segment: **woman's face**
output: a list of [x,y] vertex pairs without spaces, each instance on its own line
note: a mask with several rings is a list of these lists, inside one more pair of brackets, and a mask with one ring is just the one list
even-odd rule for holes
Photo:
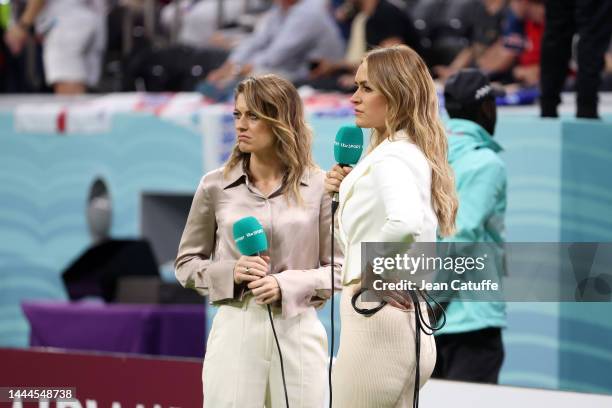
[[234,113],[234,120],[237,138],[238,148],[244,153],[266,154],[268,152],[273,153],[275,138],[269,125],[248,108],[243,94],[239,94],[236,99]]
[[355,77],[355,81],[357,88],[356,92],[352,96],[350,101],[354,104],[356,123],[358,127],[365,128],[373,128],[384,132],[385,127],[385,121],[387,109],[387,103],[383,94],[373,88],[368,80],[367,69],[367,65],[365,61],[359,66]]

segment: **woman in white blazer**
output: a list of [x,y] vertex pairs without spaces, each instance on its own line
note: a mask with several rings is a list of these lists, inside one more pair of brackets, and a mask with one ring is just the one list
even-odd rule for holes
[[[357,72],[355,79],[357,90],[351,98],[355,108],[356,123],[359,127],[372,129],[370,144],[366,155],[353,169],[336,166],[327,173],[326,189],[330,194],[339,191],[338,232],[345,251],[341,308],[341,334],[339,350],[333,373],[333,406],[359,408],[408,407],[414,404],[414,395],[430,376],[435,364],[436,352],[433,336],[422,335],[420,343],[420,382],[415,388],[415,309],[409,297],[400,292],[388,292],[381,296],[388,304],[370,317],[356,312],[351,303],[352,296],[361,288],[361,242],[436,242],[436,234],[449,235],[453,232],[457,203],[452,172],[447,160],[447,144],[444,129],[438,115],[438,101],[435,86],[425,64],[416,52],[404,45],[374,50],[367,54]],[[358,307],[368,309],[378,303],[357,301]]]

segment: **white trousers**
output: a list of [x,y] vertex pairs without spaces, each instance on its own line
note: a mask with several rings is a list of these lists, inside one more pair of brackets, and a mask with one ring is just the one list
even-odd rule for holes
[[[203,369],[204,408],[260,408],[265,407],[270,408],[285,407],[285,398],[278,352],[266,307],[255,303],[255,299],[250,296],[244,301],[220,306],[212,325],[208,340]],[[280,345],[284,364],[289,403],[292,408],[321,408],[325,401],[327,390],[327,353],[328,349],[326,331],[317,316],[314,308],[289,319],[282,318],[278,309],[273,308],[274,322]]]

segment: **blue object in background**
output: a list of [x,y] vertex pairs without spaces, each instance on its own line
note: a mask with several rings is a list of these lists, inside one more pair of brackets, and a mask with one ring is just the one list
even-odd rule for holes
[[536,102],[540,94],[539,89],[536,87],[532,88],[526,88],[520,89],[515,92],[507,93],[504,95],[496,97],[496,106],[509,106],[530,105]]
[[202,81],[197,85],[195,90],[204,96],[216,102],[232,102],[234,95],[234,90],[239,81],[235,80],[230,82],[223,86],[218,86],[208,81]]

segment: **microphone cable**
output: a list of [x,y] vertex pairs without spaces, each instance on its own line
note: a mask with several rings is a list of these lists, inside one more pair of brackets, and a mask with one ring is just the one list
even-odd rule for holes
[[[415,383],[413,393],[413,408],[419,408],[420,377],[420,347],[421,331],[427,335],[434,335],[435,332],[443,328],[446,323],[446,315],[444,310],[438,302],[425,291],[424,292],[416,291],[408,291],[408,293],[412,299],[416,314],[415,319],[415,352],[416,356],[415,379]],[[427,306],[427,313],[433,317],[434,321],[434,325],[429,325],[423,315],[419,299],[419,293],[423,298]],[[431,299],[442,311],[442,315],[443,319],[442,323],[438,326],[436,317],[432,307],[425,297]],[[423,326],[427,328],[426,330]]]
[[[285,396],[286,408],[289,408],[288,394],[286,384],[286,380],[283,359],[279,341],[273,320],[273,317],[270,304],[266,304],[269,318],[274,337],[278,352],[280,361],[281,373],[284,391]],[[261,257],[260,253],[256,254]]]
[[[411,290],[407,292],[411,299],[415,310],[415,356],[416,360],[415,373],[415,380],[413,394],[413,408],[419,408],[420,370],[420,347],[421,331],[427,335],[432,335],[437,331],[443,328],[446,323],[446,315],[444,310],[438,302],[430,295],[425,291],[413,291]],[[382,299],[379,305],[371,309],[360,308],[356,306],[356,299],[367,289],[361,288],[352,297],[351,302],[354,309],[357,313],[370,317],[383,308],[388,303]],[[419,299],[419,294],[425,300],[427,313],[431,315],[434,321],[433,325],[428,324],[423,314]],[[442,323],[438,325],[437,317],[434,312],[433,308],[428,300],[431,300],[442,312]]]
[[335,193],[332,199],[331,210],[331,268],[330,278],[331,280],[331,300],[330,304],[331,308],[330,314],[331,322],[331,329],[330,354],[328,372],[329,403],[329,408],[332,408],[332,372],[333,354],[335,343],[334,305],[334,289],[335,291],[334,282],[335,265],[334,261],[335,231],[334,215],[339,205],[338,197],[338,193]]
[[281,371],[282,378],[285,397],[286,407],[289,408],[288,394],[287,391],[285,374],[284,367],[283,359],[279,342],[278,338],[273,321],[273,318],[270,304],[267,304],[267,309],[272,329],[276,344],[279,355]]

